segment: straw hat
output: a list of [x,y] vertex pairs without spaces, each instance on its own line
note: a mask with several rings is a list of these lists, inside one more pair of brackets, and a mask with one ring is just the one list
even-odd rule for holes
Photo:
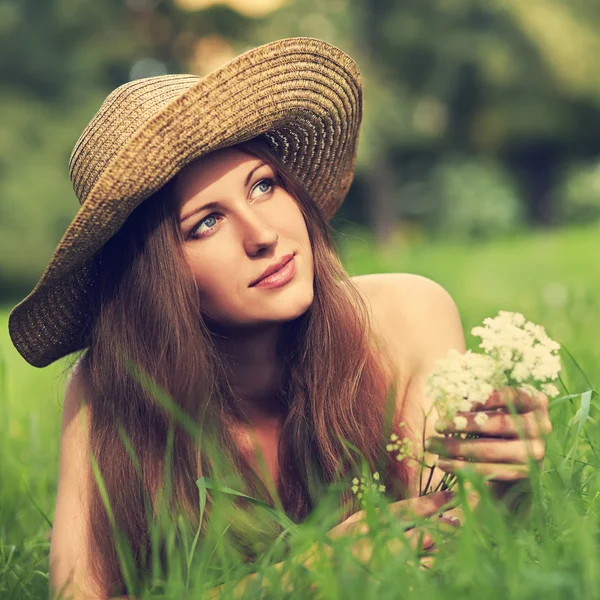
[[14,308],[9,317],[9,332],[16,349],[30,364],[41,368],[68,354],[86,347],[96,286],[94,277],[96,252],[116,233],[134,209],[191,161],[210,152],[264,134],[284,162],[297,174],[328,220],[340,206],[353,179],[358,133],[362,112],[361,74],[355,62],[338,48],[314,38],[289,38],[262,45],[241,55],[206,76],[168,75],[134,80],[119,87],[108,96],[75,145],[69,163],[70,178],[81,206],[54,252],[48,266],[32,292]]

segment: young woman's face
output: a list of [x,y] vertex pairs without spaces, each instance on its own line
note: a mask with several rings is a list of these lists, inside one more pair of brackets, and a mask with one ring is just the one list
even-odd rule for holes
[[[176,177],[175,186],[180,226],[184,239],[184,252],[200,290],[203,314],[223,326],[251,326],[288,321],[302,315],[313,302],[313,255],[304,218],[294,199],[280,186],[273,168],[258,158],[234,148],[226,148],[209,154],[187,165]],[[272,288],[252,285],[270,265],[277,262],[292,253],[296,273],[286,284]]]

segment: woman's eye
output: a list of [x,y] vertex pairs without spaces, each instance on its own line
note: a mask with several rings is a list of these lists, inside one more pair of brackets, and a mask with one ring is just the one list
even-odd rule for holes
[[263,193],[268,193],[272,191],[275,186],[275,180],[269,177],[261,179],[255,186],[254,189],[257,189]]
[[[210,231],[218,221],[214,212],[203,219],[189,231],[189,238],[197,238],[202,237],[207,234],[207,231]],[[204,224],[209,229],[201,231],[200,229]]]

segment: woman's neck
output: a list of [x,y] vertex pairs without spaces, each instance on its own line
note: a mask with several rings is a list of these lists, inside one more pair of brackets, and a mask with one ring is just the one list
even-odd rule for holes
[[223,354],[229,371],[229,383],[237,402],[235,407],[248,421],[258,424],[278,419],[282,416],[284,408],[281,396],[283,381],[283,365],[278,352],[278,343],[281,332],[281,325],[273,325],[259,331],[230,333],[226,335],[214,335],[215,344]]

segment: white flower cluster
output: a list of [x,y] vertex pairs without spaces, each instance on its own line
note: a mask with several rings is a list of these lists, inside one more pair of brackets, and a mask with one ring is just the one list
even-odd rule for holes
[[484,319],[483,326],[473,328],[471,333],[481,338],[480,348],[497,361],[507,379],[507,384],[528,389],[539,389],[549,397],[556,397],[560,391],[551,381],[557,379],[561,369],[560,357],[558,353],[561,345],[549,338],[543,327],[527,321],[522,314],[505,311],[500,311],[497,317]]
[[[463,354],[451,349],[446,358],[437,361],[427,383],[427,393],[433,400],[441,418],[453,419],[456,429],[464,429],[467,424],[464,417],[455,413],[472,411],[474,404],[484,404],[494,390],[506,386],[520,387],[529,393],[540,390],[549,397],[556,397],[560,392],[552,381],[558,378],[561,367],[559,353],[560,345],[548,337],[543,327],[527,321],[522,314],[505,311],[500,311],[497,317],[485,319],[482,326],[474,327],[470,333],[481,338],[480,346],[485,354],[479,354],[468,351]],[[487,419],[486,413],[480,413],[476,422],[481,426]]]
[[448,352],[447,357],[436,361],[435,368],[428,378],[427,393],[432,398],[440,416],[452,419],[456,412],[469,412],[475,403],[484,403],[489,397],[495,388],[502,385],[503,380],[496,361],[488,355],[475,353],[468,351],[463,354],[453,349]]
[[372,476],[374,482],[368,483],[366,476],[361,476],[359,480],[356,476],[352,481],[352,491],[358,499],[362,499],[364,495],[369,489],[376,492],[385,492],[385,485],[379,483],[380,477],[379,472],[376,471]]

